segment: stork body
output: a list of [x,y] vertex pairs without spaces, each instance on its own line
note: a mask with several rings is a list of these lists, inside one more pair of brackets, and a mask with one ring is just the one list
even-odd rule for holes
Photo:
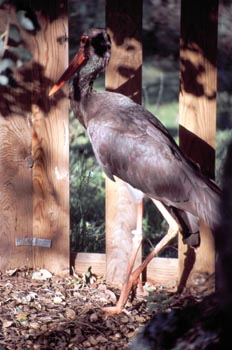
[[[220,190],[213,182],[201,174],[197,166],[185,157],[174,140],[160,121],[144,108],[134,102],[129,98],[120,94],[111,92],[96,92],[93,88],[93,82],[101,70],[105,69],[110,57],[110,39],[105,30],[101,29],[92,29],[83,34],[80,49],[68,68],[51,91],[50,95],[55,92],[75,73],[70,91],[71,106],[75,115],[86,129],[92,145],[95,156],[101,168],[110,179],[114,181],[118,177],[153,200],[171,224],[174,223],[174,229],[171,229],[141,266],[131,274],[134,255],[128,270],[127,280],[123,288],[124,292],[114,312],[120,311],[125,303],[130,289],[142,270],[155,254],[159,252],[164,246],[177,232],[179,227],[185,241],[194,246],[199,245],[199,221],[203,220],[213,231],[219,221],[219,213],[218,208],[220,197]],[[139,242],[134,250],[138,251]]]

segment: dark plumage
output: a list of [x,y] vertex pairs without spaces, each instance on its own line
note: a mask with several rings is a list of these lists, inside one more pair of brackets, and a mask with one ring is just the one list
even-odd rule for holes
[[[228,349],[231,340],[232,308],[232,295],[231,297],[232,281],[231,269],[232,263],[232,143],[227,148],[227,155],[222,179],[223,183],[223,199],[220,204],[221,220],[215,233],[216,250],[218,254],[217,265],[217,293],[207,296],[200,302],[194,302],[179,309],[174,309],[170,312],[156,313],[145,327],[141,328],[132,342],[130,348],[132,350],[171,350],[194,349],[221,350]],[[208,291],[210,285],[205,282],[204,289]]]
[[137,334],[133,339],[129,348],[131,350],[180,350],[191,349],[195,350],[199,349],[204,350],[220,350],[225,349],[222,345],[221,339],[223,331],[222,326],[224,315],[223,309],[220,306],[219,299],[216,295],[212,295],[205,298],[200,302],[192,302],[185,306],[179,309],[174,309],[169,312],[164,312],[155,314],[146,326],[138,330]]
[[184,238],[192,245],[198,245],[199,218],[203,220],[214,230],[219,220],[219,213],[218,208],[220,197],[220,190],[213,182],[201,174],[197,166],[185,157],[167,130],[158,119],[141,106],[135,103],[129,98],[117,93],[109,92],[97,92],[93,90],[93,82],[97,76],[105,67],[109,61],[111,44],[109,36],[104,29],[91,29],[83,34],[79,51],[66,71],[52,90],[50,95],[56,91],[75,73],[70,92],[71,105],[75,115],[87,130],[95,155],[100,166],[109,178],[114,181],[114,176],[117,176],[135,188],[140,190],[147,196],[158,200],[163,204],[179,223]]

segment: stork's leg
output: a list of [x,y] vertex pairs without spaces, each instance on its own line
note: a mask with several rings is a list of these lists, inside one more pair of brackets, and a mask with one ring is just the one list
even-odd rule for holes
[[152,199],[153,202],[164,217],[167,221],[169,226],[168,232],[155,247],[154,249],[140,265],[132,272],[134,262],[140,246],[141,245],[142,237],[135,247],[134,246],[133,252],[134,256],[131,256],[130,262],[128,267],[126,279],[125,283],[123,285],[121,293],[118,301],[115,307],[109,307],[103,308],[107,315],[117,314],[122,312],[125,305],[128,299],[131,290],[135,284],[137,284],[139,278],[141,274],[151,260],[171,241],[177,234],[179,230],[179,226],[164,206],[159,201]]
[[[132,252],[131,252],[129,261],[127,269],[125,281],[122,288],[121,292],[120,297],[115,307],[106,307],[103,309],[108,315],[117,314],[121,312],[126,303],[132,287],[132,285],[130,285],[130,277],[132,273],[137,255],[139,250],[141,246],[142,238],[142,230],[143,208],[143,203],[142,198],[137,204],[137,211],[136,230],[133,230],[132,233],[134,235],[132,239]],[[139,278],[139,275],[136,281],[136,283]]]
[[132,241],[132,250],[129,261],[128,265],[127,270],[126,276],[129,276],[132,272],[135,262],[139,249],[141,245],[142,239],[142,230],[143,210],[143,202],[142,200],[138,203],[137,204],[137,212],[136,229],[132,231],[133,236]]

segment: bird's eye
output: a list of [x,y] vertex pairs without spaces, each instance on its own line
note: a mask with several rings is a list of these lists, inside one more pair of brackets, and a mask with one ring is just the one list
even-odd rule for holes
[[82,36],[80,42],[81,45],[84,46],[86,45],[88,40],[88,36]]

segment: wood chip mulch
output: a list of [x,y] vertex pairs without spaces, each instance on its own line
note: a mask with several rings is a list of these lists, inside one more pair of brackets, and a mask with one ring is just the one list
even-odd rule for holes
[[35,271],[18,269],[9,271],[0,276],[0,350],[33,349],[40,350],[69,349],[78,350],[87,349],[91,350],[95,349],[104,350],[128,349],[131,342],[140,327],[145,325],[154,313],[162,311],[168,312],[174,308],[182,308],[189,296],[181,296],[165,290],[161,287],[157,287],[145,298],[136,298],[125,307],[128,312],[106,318],[102,308],[107,305],[114,305],[119,294],[120,290],[107,285],[102,278],[97,278],[89,271],[83,276],[76,276],[59,277],[50,275],[47,270]]

